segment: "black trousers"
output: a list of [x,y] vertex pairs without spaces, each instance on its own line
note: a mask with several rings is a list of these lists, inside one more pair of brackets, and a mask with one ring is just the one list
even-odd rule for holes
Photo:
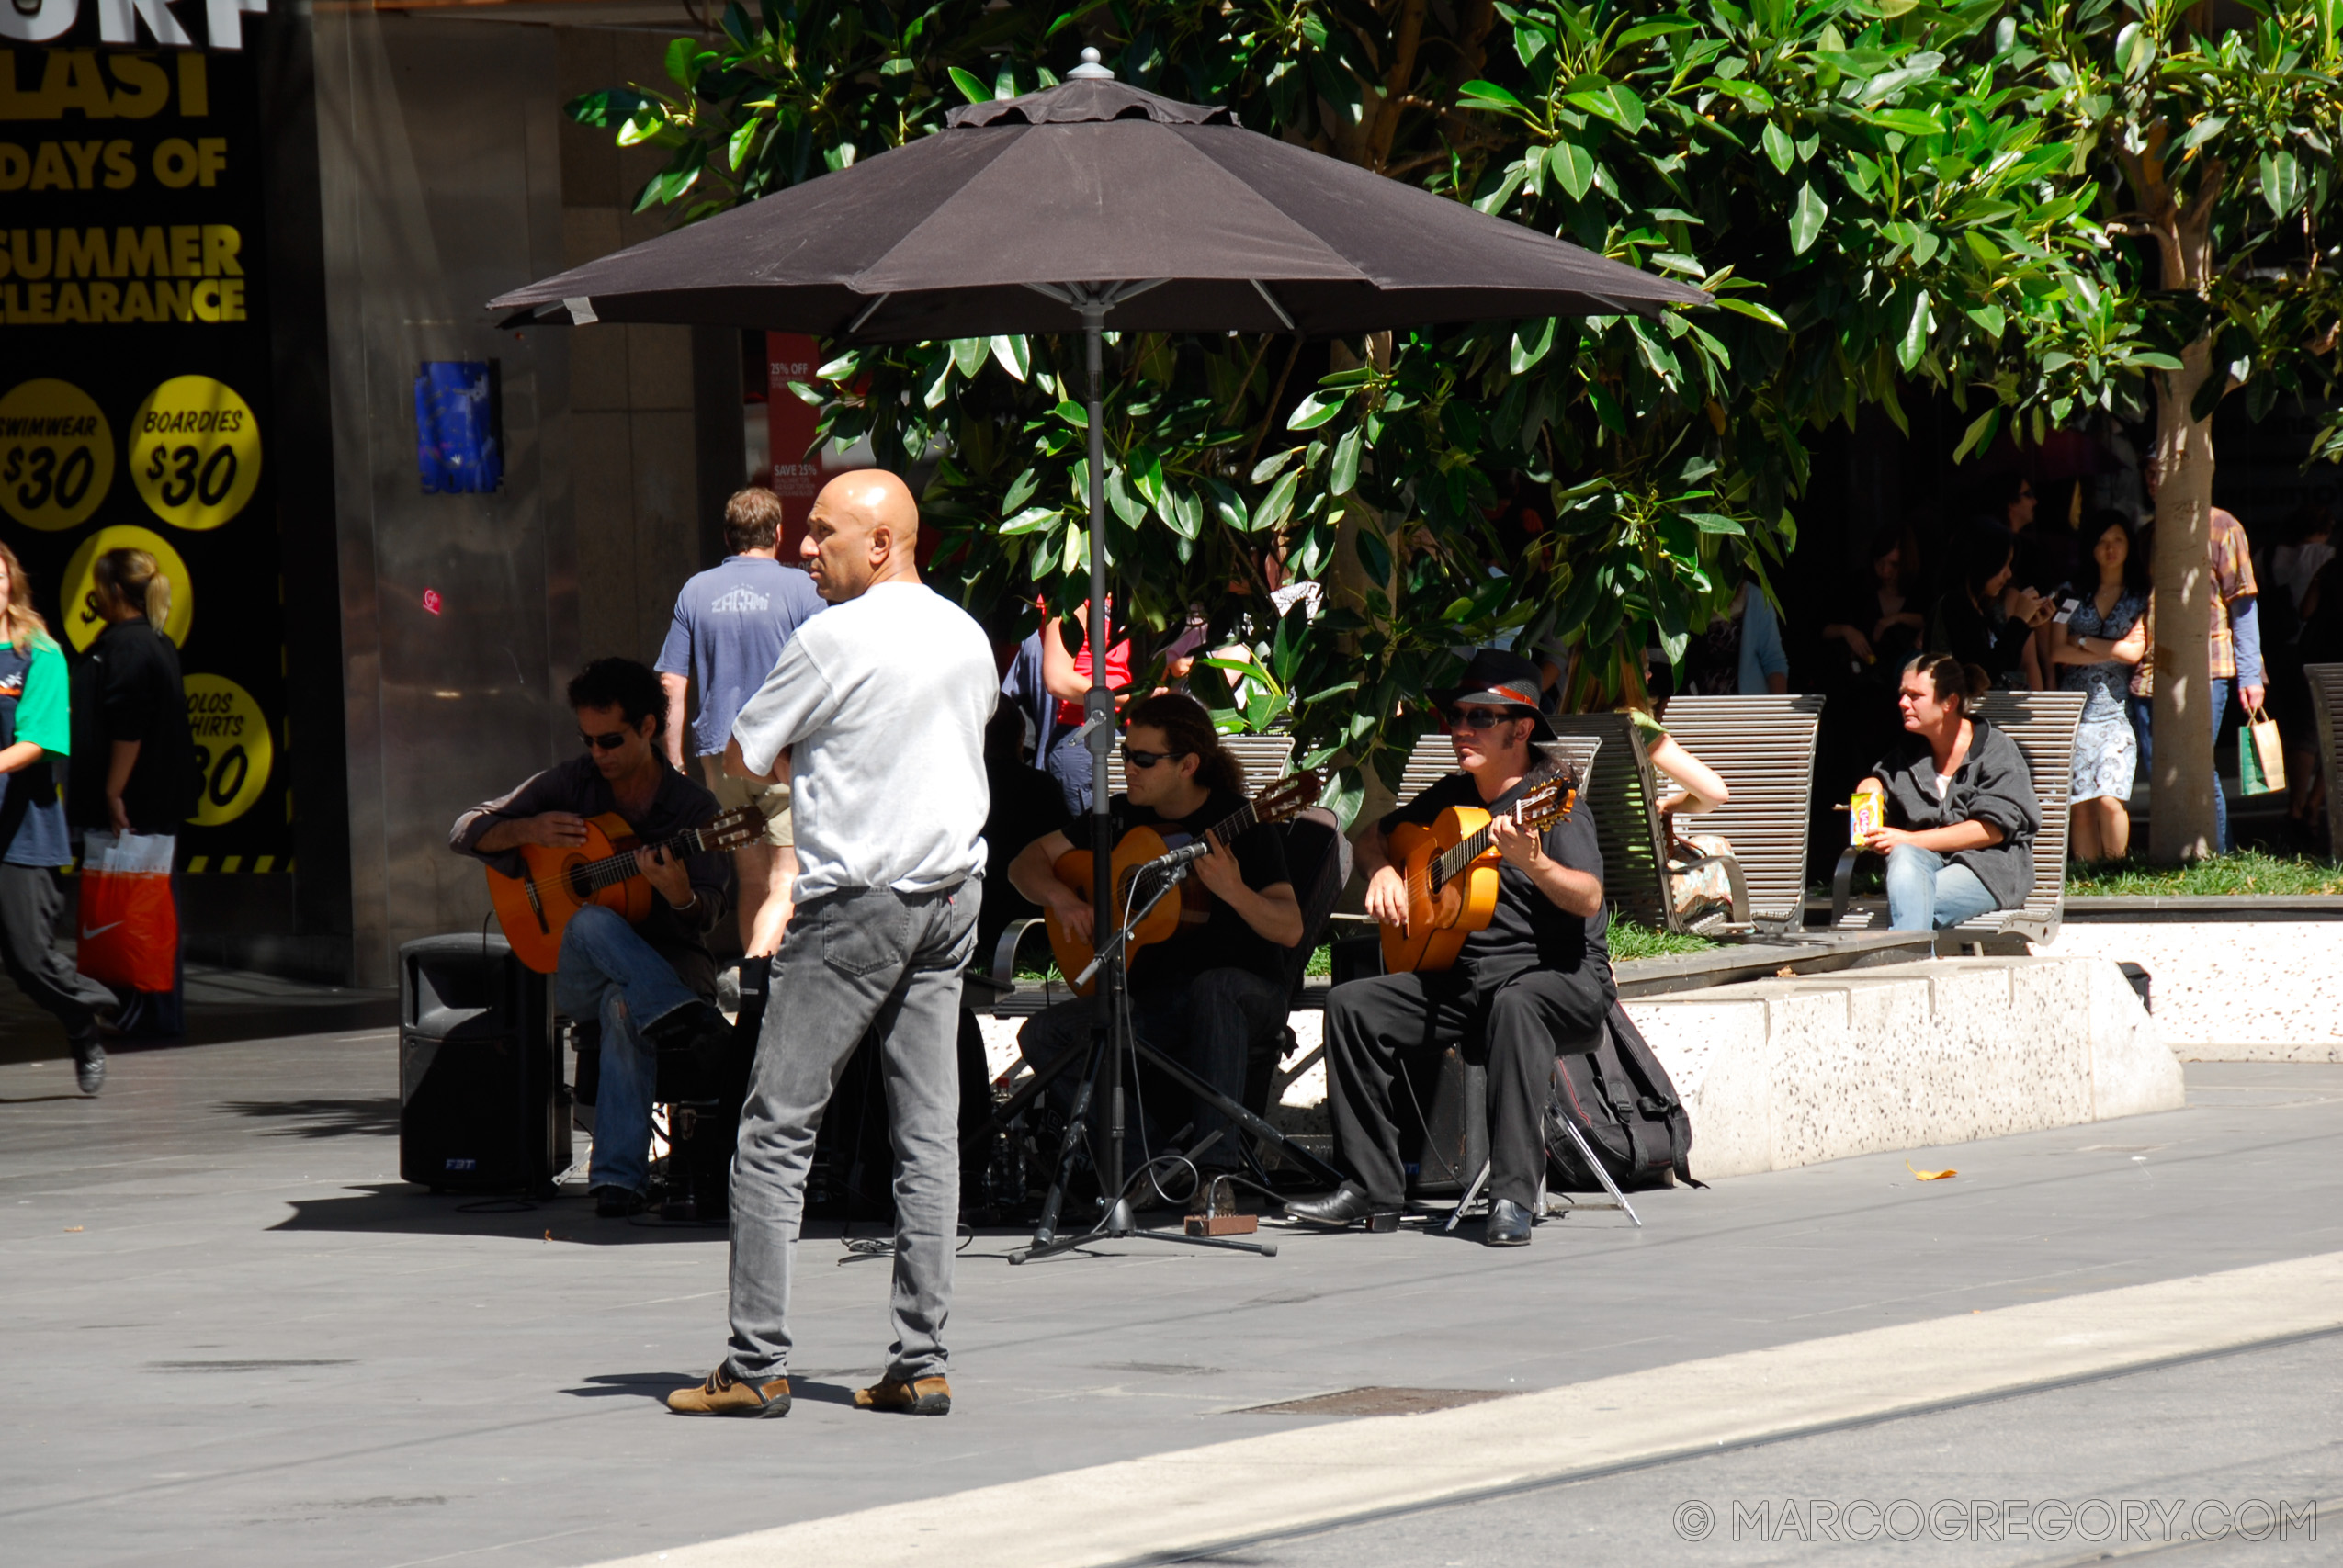
[[108,987],[80,974],[54,944],[55,923],[63,901],[56,873],[51,869],[0,863],[0,965],[33,1002],[56,1017],[77,1054],[96,1042],[96,1009],[115,1007],[116,998]]
[[1459,1045],[1467,1060],[1487,1069],[1492,1195],[1527,1207],[1535,1201],[1545,1164],[1542,1120],[1556,1055],[1593,1041],[1612,1001],[1612,988],[1600,975],[1532,969],[1487,976],[1462,972],[1387,975],[1345,983],[1328,995],[1325,1027],[1336,1157],[1376,1202],[1397,1205],[1405,1198],[1405,1178],[1394,1114],[1394,1096],[1401,1064]]

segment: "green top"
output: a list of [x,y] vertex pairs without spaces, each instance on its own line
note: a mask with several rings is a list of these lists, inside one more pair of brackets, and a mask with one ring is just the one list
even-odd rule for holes
[[[70,754],[68,677],[62,651],[52,639],[36,636],[32,642],[29,665],[16,713],[15,739],[40,744],[46,752],[62,758]],[[9,649],[13,644],[0,640],[0,650]]]
[[1666,738],[1669,732],[1653,714],[1641,708],[1630,706],[1626,710],[1636,730],[1639,732],[1647,748],[1660,739]]

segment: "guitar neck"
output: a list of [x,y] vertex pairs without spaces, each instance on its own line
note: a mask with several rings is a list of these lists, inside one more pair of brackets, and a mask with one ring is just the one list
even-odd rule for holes
[[[573,874],[591,892],[616,886],[639,874],[638,851],[630,850],[583,865]],[[706,848],[703,830],[694,829],[685,830],[662,840],[638,847],[656,852],[692,853]]]

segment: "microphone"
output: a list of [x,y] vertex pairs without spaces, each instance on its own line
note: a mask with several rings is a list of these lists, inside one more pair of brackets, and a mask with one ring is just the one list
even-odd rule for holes
[[1146,863],[1142,870],[1173,870],[1183,867],[1202,858],[1210,852],[1211,845],[1205,838],[1199,837],[1189,844],[1163,854]]

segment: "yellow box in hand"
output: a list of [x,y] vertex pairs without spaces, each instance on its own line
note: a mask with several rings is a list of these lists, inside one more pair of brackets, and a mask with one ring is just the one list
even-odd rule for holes
[[1859,791],[1851,795],[1849,807],[1850,821],[1850,845],[1864,844],[1873,833],[1885,826],[1885,795],[1878,791]]

